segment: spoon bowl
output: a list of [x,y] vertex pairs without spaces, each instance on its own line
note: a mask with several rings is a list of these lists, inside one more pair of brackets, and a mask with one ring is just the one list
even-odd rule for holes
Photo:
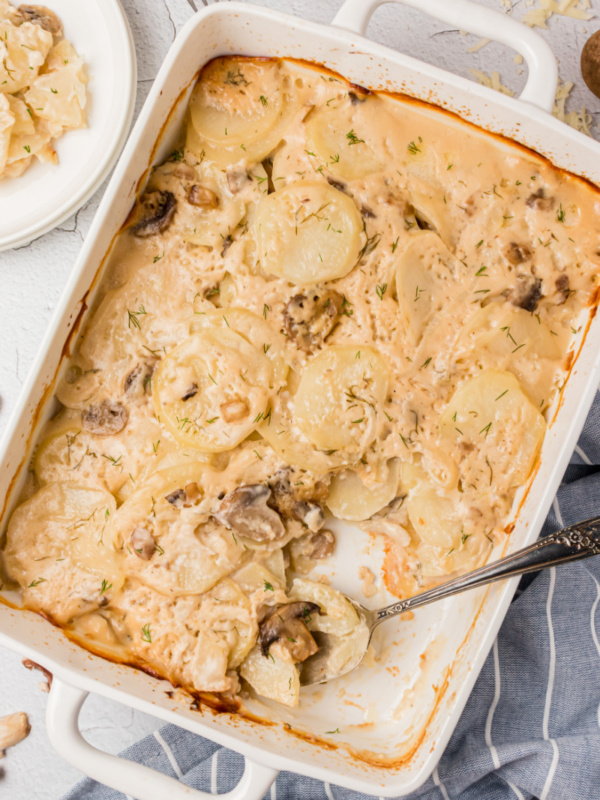
[[600,516],[566,528],[540,539],[532,545],[517,551],[506,557],[464,574],[421,593],[376,610],[369,610],[350,597],[344,596],[357,611],[359,622],[353,635],[353,649],[351,654],[340,663],[338,640],[334,635],[317,632],[313,634],[319,649],[315,654],[298,665],[300,669],[300,682],[302,686],[324,683],[346,674],[357,667],[363,660],[375,629],[382,622],[405,612],[483,585],[583,559],[600,554]]

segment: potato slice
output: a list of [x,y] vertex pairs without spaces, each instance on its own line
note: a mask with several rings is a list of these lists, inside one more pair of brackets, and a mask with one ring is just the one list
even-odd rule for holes
[[267,412],[274,385],[272,362],[263,351],[253,346],[239,334],[231,330],[210,328],[192,335],[171,351],[160,363],[153,380],[153,399],[155,411],[159,419],[180,442],[207,452],[221,452],[235,447],[253,431]]
[[285,380],[288,370],[288,365],[284,359],[285,341],[280,333],[268,324],[263,318],[252,312],[242,308],[232,307],[225,307],[215,311],[196,313],[190,324],[190,334],[209,329],[229,329],[236,332],[249,343],[263,352],[271,362],[273,370],[273,387],[275,391]]
[[30,86],[37,76],[53,43],[53,35],[40,26],[27,22],[15,26],[5,19],[2,24],[2,57],[0,57],[0,92],[13,94],[20,90]]
[[313,602],[320,606],[322,614],[312,614],[307,626],[310,630],[318,631],[338,636],[344,636],[355,630],[359,624],[359,617],[353,605],[346,599],[342,593],[330,586],[305,579],[296,578],[293,582],[289,595],[290,600]]
[[276,147],[281,138],[282,119],[287,118],[288,100],[284,88],[283,74],[280,65],[276,63],[257,64],[236,59],[223,58],[214,60],[203,72],[201,81],[196,86],[190,98],[190,111],[191,123],[188,127],[187,148],[199,154],[203,149],[207,158],[221,164],[232,163],[244,159],[260,162]]
[[85,108],[86,104],[86,86],[85,77],[68,64],[58,69],[39,75],[24,94],[26,102],[34,111],[37,116],[62,129],[74,129],[83,127],[86,122]]
[[[10,519],[4,556],[8,574],[22,586],[26,606],[44,611],[61,623],[73,617],[97,607],[106,592],[118,590],[123,582],[118,555],[113,548],[109,528],[116,506],[114,499],[107,491],[66,482],[47,485],[18,507]],[[58,596],[56,586],[62,587]]]
[[[385,144],[383,132],[374,132],[371,125],[367,124],[368,117],[381,102],[378,98],[373,97],[353,105],[349,101],[340,107],[326,106],[311,115],[306,125],[306,148],[310,153],[314,153],[333,175],[344,180],[358,179],[383,169],[389,156]],[[371,136],[366,135],[365,130],[371,130]]]
[[467,455],[467,459],[488,462],[489,468],[485,471],[493,482],[493,474],[502,474],[510,487],[522,485],[528,478],[542,443],[546,428],[546,421],[524,393],[518,380],[512,373],[499,370],[485,370],[474,378],[466,381],[457,389],[440,418],[439,430],[442,437],[453,442],[464,442],[474,446],[473,451]]
[[264,656],[261,651],[260,647],[256,646],[252,649],[239,669],[240,675],[247,681],[257,694],[268,699],[272,699],[289,707],[294,707],[298,706],[300,685],[299,678],[299,672],[295,665],[285,662],[271,654]]
[[463,527],[459,512],[459,499],[456,494],[451,494],[436,487],[426,479],[418,482],[416,486],[410,491],[406,506],[410,521],[421,540],[430,545],[441,548],[445,551],[457,546],[461,539],[461,534]]
[[362,453],[375,437],[376,420],[379,407],[386,397],[390,373],[381,355],[373,347],[356,345],[341,345],[326,348],[310,361],[304,369],[294,400],[293,417],[304,436],[317,447],[324,450],[336,450],[345,449]]
[[8,97],[0,93],[0,175],[1,175],[8,161],[11,134],[15,124],[15,116],[12,110]]
[[358,261],[362,237],[362,219],[352,199],[325,183],[305,181],[293,183],[263,198],[258,206],[251,229],[257,242],[257,256],[262,268],[267,272],[287,280],[296,285],[309,285],[342,277],[348,273]]
[[203,594],[239,566],[245,549],[232,533],[221,525],[209,519],[209,515],[197,507],[202,503],[204,477],[209,469],[205,463],[193,462],[161,470],[146,480],[142,486],[129,496],[114,516],[109,532],[116,550],[122,554],[124,572],[164,595],[171,597],[189,594]]
[[400,476],[400,462],[393,459],[390,463],[384,480],[367,486],[355,471],[348,469],[334,475],[331,482],[326,503],[332,514],[338,518],[351,521],[358,521],[367,520],[383,508],[397,496]]
[[462,362],[479,364],[485,368],[491,367],[504,369],[514,373],[538,408],[549,398],[561,358],[567,347],[564,341],[565,332],[559,327],[558,335],[554,335],[540,317],[508,303],[494,302],[477,311],[467,322],[457,345],[457,359]]
[[453,293],[453,285],[459,273],[459,263],[436,233],[427,231],[414,235],[399,255],[396,270],[396,285],[399,309],[412,345],[418,345],[430,321],[442,309]]

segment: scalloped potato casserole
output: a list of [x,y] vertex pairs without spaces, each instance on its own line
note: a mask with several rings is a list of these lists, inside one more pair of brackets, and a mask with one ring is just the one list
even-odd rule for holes
[[301,674],[325,633],[335,638],[332,655],[339,669],[364,641],[356,611],[335,588],[309,577],[316,560],[330,558],[336,544],[327,519],[347,520],[386,540],[385,580],[388,590],[401,597],[482,563],[507,526],[513,499],[533,471],[547,426],[546,414],[565,380],[586,311],[597,297],[600,208],[596,189],[526,150],[424,103],[367,92],[324,70],[277,60],[226,57],[206,65],[192,93],[180,147],[155,168],[114,246],[98,293],[56,392],[61,407],[36,444],[28,487],[8,526],[3,556],[6,578],[21,589],[25,606],[43,613],[98,653],[130,662],[193,690],[237,694],[242,687],[291,706],[298,703]]

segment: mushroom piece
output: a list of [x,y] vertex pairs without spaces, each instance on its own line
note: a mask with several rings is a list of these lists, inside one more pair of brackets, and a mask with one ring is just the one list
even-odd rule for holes
[[186,401],[190,399],[196,395],[198,391],[198,385],[194,381],[188,388],[185,392],[182,397],[182,401]]
[[555,281],[555,285],[557,292],[558,305],[565,303],[572,291],[569,287],[569,276],[565,273],[563,273],[557,277]]
[[345,193],[347,189],[347,185],[340,181],[330,177],[326,177],[328,182],[333,188]]
[[335,545],[335,535],[329,530],[322,530],[307,537],[310,544],[310,550],[306,553],[307,557],[316,560],[327,558],[332,555]]
[[190,204],[197,207],[205,209],[213,209],[218,207],[219,203],[219,198],[214,192],[207,188],[197,184],[191,186],[186,198]]
[[256,484],[239,487],[224,498],[218,511],[215,515],[217,519],[236,531],[241,535],[259,542],[274,541],[282,537],[285,533],[285,528],[279,514],[266,504],[271,496],[271,489],[263,484]]
[[2,757],[3,751],[19,743],[27,737],[31,729],[27,715],[23,712],[17,712],[0,718],[0,758]]
[[271,645],[278,642],[281,647],[288,652],[292,659],[296,663],[304,661],[318,651],[318,646],[306,625],[310,621],[311,615],[320,612],[320,607],[314,602],[295,602],[284,605],[278,605],[260,625],[258,638],[263,656],[267,656]]
[[140,362],[126,377],[124,383],[124,392],[133,395],[143,394],[148,395],[151,391],[151,381],[156,363],[147,361],[149,362]]
[[137,526],[131,534],[131,545],[134,551],[139,558],[145,561],[149,561],[156,550],[156,542],[150,530],[141,526]]
[[108,400],[104,400],[98,404],[92,405],[83,412],[82,419],[83,429],[95,435],[111,435],[119,432],[126,426],[128,419],[128,414],[127,410],[120,402]]
[[526,201],[526,205],[531,208],[542,211],[550,211],[553,207],[556,200],[552,197],[547,197],[544,188],[540,187],[536,192],[531,194]]
[[164,498],[172,505],[177,508],[182,508],[186,499],[186,493],[184,489],[177,489]]
[[237,194],[252,180],[245,169],[234,168],[227,172],[227,181],[229,189],[232,194]]
[[38,25],[45,30],[55,35],[60,35],[63,31],[63,27],[61,21],[51,10],[44,6],[24,4],[19,6],[17,10],[18,16],[25,22],[30,22]]
[[301,574],[309,574],[315,565],[315,561],[329,557],[333,553],[335,545],[335,538],[333,533],[328,530],[322,530],[316,533],[309,533],[291,540],[286,550],[289,556],[293,570]]
[[314,291],[305,294],[298,294],[291,298],[284,308],[283,314],[284,328],[289,337],[304,351],[310,351],[316,346],[322,343],[332,330],[337,322],[344,303],[344,297],[338,292],[334,290],[322,293]]
[[529,259],[531,256],[531,250],[525,245],[519,244],[515,242],[511,242],[505,251],[505,255],[508,261],[513,265],[518,265]]
[[371,93],[371,90],[361,86],[355,84],[356,91],[350,91],[348,94],[351,104],[355,106],[364,102],[365,102],[368,97]]
[[193,505],[195,500],[196,500],[201,496],[201,492],[196,482],[191,482],[183,488],[178,489],[172,492],[164,498],[172,505],[177,508],[187,508]]
[[312,532],[316,532],[322,528],[325,519],[323,510],[320,504],[313,499],[300,496],[291,484],[288,470],[283,469],[278,471],[270,483],[272,494],[270,504],[281,516],[295,519],[301,522]]
[[540,278],[535,278],[532,276],[523,276],[518,279],[516,286],[509,291],[507,297],[512,304],[525,310],[531,312],[535,311],[542,296],[542,282]]
[[160,233],[170,225],[176,210],[176,199],[172,192],[158,190],[145,193],[138,200],[138,211],[139,221],[131,229],[134,235],[143,238]]

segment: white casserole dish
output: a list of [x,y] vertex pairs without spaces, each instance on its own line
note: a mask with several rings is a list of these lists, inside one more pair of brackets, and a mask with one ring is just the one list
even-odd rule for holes
[[[215,712],[204,706],[194,711],[182,695],[167,696],[170,685],[135,670],[91,655],[37,615],[0,603],[0,642],[51,670],[55,677],[48,705],[48,730],[51,741],[62,756],[90,776],[140,800],[207,796],[146,768],[102,753],[84,742],[76,721],[86,694],[91,690],[172,722],[246,755],[247,767],[243,781],[225,798],[260,798],[282,768],[379,796],[400,796],[417,789],[432,772],[456,724],[509,605],[516,579],[419,610],[414,621],[380,628],[383,659],[336,684],[305,690],[300,709],[292,711],[254,702],[248,709],[274,723],[266,726],[247,717]],[[347,0],[330,28],[236,2],[212,6],[194,16],[182,30],[165,61],[108,188],[30,376],[0,452],[0,489],[7,496],[1,518],[5,524],[24,480],[31,439],[54,410],[49,402],[66,335],[79,328],[106,252],[127,214],[148,164],[160,162],[171,149],[189,89],[200,66],[218,54],[288,56],[315,61],[366,87],[400,91],[438,104],[491,131],[507,135],[549,157],[556,165],[600,183],[600,145],[550,117],[557,77],[555,60],[547,45],[535,33],[504,16],[463,0],[400,0],[457,26],[516,47],[526,58],[530,71],[525,91],[517,101],[367,41],[362,35],[373,12],[384,0]],[[595,393],[600,373],[600,323],[593,308],[576,344],[570,379],[549,417],[551,422],[531,488],[517,497],[518,514],[510,540],[498,546],[492,558],[536,540]],[[356,560],[378,567],[379,553],[362,556],[366,538],[348,526],[338,545],[334,585],[357,596]],[[359,698],[363,711],[344,702]],[[325,735],[338,726],[340,734]]]

